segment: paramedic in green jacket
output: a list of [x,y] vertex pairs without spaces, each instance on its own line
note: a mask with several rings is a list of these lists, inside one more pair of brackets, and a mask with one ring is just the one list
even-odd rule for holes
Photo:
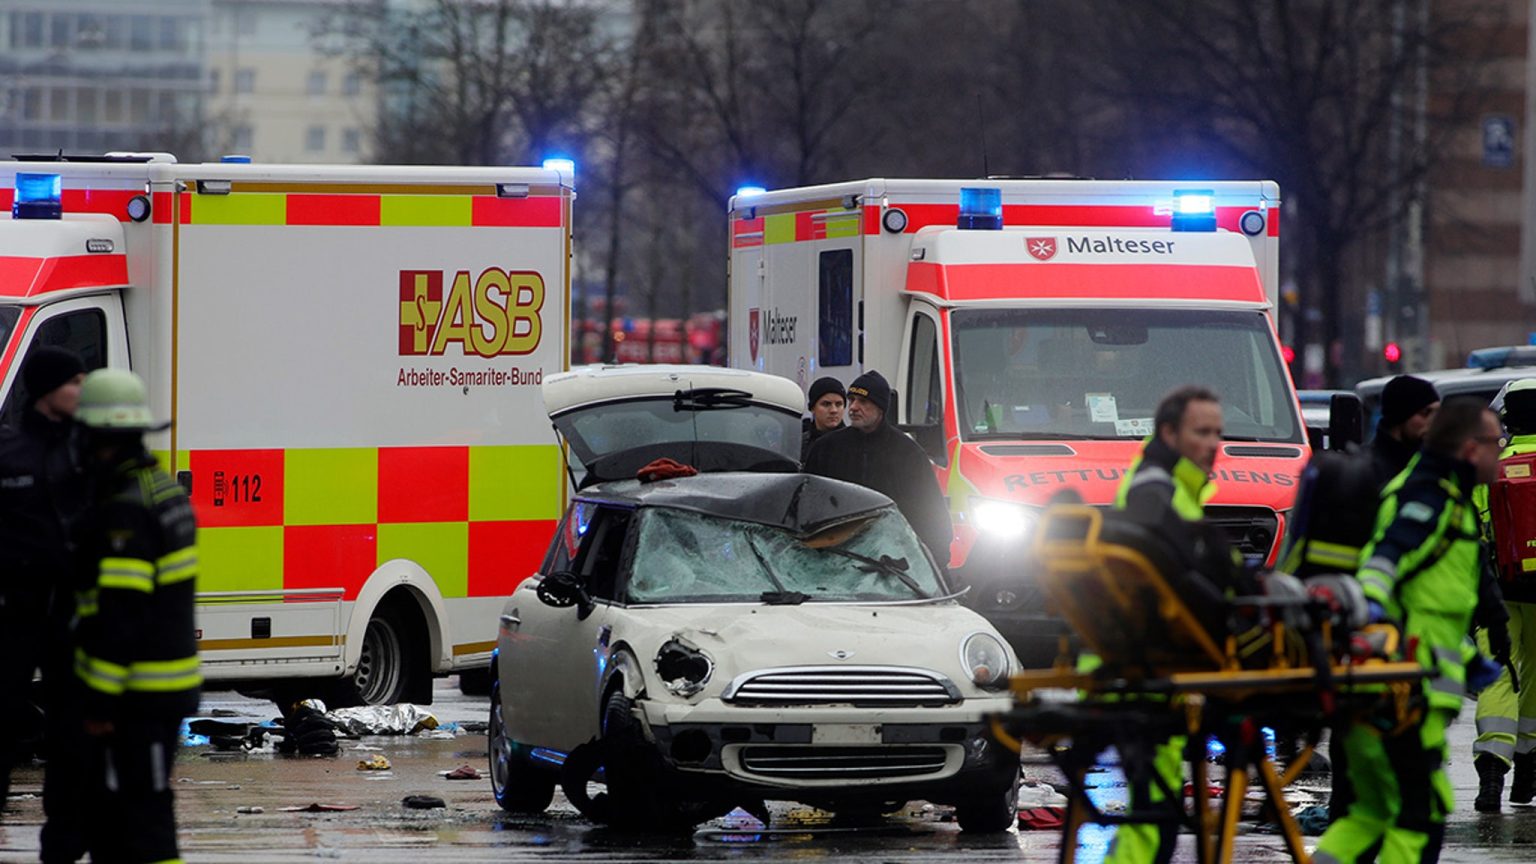
[[1500,426],[1482,400],[1465,397],[1446,401],[1435,416],[1421,453],[1385,488],[1375,536],[1363,553],[1364,564],[1356,575],[1372,605],[1372,619],[1397,621],[1402,627],[1403,646],[1428,674],[1422,687],[1422,712],[1398,729],[1395,716],[1362,717],[1346,728],[1344,744],[1355,798],[1342,818],[1334,822],[1320,839],[1313,861],[1319,864],[1375,859],[1384,863],[1437,861],[1447,813],[1453,809],[1452,791],[1446,772],[1446,728],[1457,715],[1467,691],[1467,663],[1477,656],[1467,638],[1479,600],[1482,547],[1472,490],[1495,479],[1500,451]]

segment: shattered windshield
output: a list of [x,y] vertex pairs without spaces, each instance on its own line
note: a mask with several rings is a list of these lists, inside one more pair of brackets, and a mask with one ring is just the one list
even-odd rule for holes
[[1214,389],[1221,398],[1227,440],[1300,441],[1302,432],[1268,318],[1261,312],[1178,309],[1005,310],[957,310],[952,316],[957,391],[963,435],[969,440],[1004,439],[1143,438],[1151,434],[1155,407],[1164,394],[1182,385],[1197,384]]
[[643,510],[628,589],[631,603],[723,602],[907,601],[943,595],[944,588],[911,529],[893,508],[803,538],[766,525],[711,517],[688,511],[654,508]]

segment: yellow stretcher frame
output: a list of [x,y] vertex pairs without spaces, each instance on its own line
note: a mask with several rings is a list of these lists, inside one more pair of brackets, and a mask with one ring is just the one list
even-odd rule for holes
[[[1310,760],[1315,744],[1308,744],[1285,772],[1279,769],[1256,731],[1261,724],[1318,732],[1325,714],[1317,701],[1296,698],[1329,690],[1352,709],[1363,711],[1387,701],[1404,717],[1424,670],[1417,663],[1378,661],[1331,665],[1326,689],[1319,668],[1295,663],[1282,649],[1286,636],[1278,622],[1270,632],[1272,652],[1266,668],[1243,668],[1235,638],[1216,639],[1147,557],[1132,548],[1100,540],[1103,514],[1095,508],[1067,504],[1049,510],[1036,532],[1037,578],[1051,609],[1061,615],[1089,648],[1103,655],[1103,665],[1091,673],[1075,671],[1067,663],[1066,645],[1055,669],[1022,671],[1009,680],[1016,707],[1006,715],[991,718],[992,737],[1014,753],[1022,751],[1025,739],[1047,749],[1067,775],[1070,799],[1059,852],[1062,864],[1075,862],[1078,829],[1087,822],[1137,822],[1133,814],[1112,820],[1096,812],[1083,781],[1097,754],[1109,746],[1144,754],[1172,733],[1189,737],[1194,814],[1187,817],[1184,790],[1169,790],[1170,812],[1157,818],[1176,819],[1194,828],[1199,864],[1225,864],[1231,860],[1244,800],[1252,780],[1262,786],[1293,862],[1310,864],[1303,837],[1282,795]],[[1105,610],[1141,610],[1141,615],[1122,616],[1121,624],[1146,615],[1137,602],[1151,597],[1170,645],[1126,659],[1105,653],[1130,645],[1124,634],[1105,630],[1115,618]],[[1204,742],[1210,736],[1227,746],[1227,787],[1220,808],[1211,807]],[[1076,690],[1083,698],[1073,704],[1040,699],[1044,690]],[[1084,531],[1054,530],[1056,520],[1079,520]],[[1394,630],[1385,641],[1386,657],[1397,651]],[[1323,627],[1324,650],[1331,650],[1331,630]]]

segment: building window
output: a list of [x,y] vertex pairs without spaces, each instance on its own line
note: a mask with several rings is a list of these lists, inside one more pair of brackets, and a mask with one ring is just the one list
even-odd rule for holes
[[221,83],[221,70],[217,68],[213,68],[209,70],[209,93],[216,94],[219,92]]
[[136,51],[147,51],[153,48],[153,19],[146,15],[135,15],[130,19],[129,42],[130,49]]
[[322,152],[325,148],[326,129],[322,126],[316,125],[308,127],[305,136],[305,150],[309,152]]
[[349,154],[357,154],[361,148],[361,135],[360,130],[353,128],[343,130],[341,147],[342,151]]
[[123,100],[123,95],[121,91],[113,89],[105,92],[104,120],[108,123],[120,123],[124,121]]
[[327,84],[327,76],[325,71],[317,70],[309,73],[306,85],[306,92],[311,97],[316,97],[323,96],[325,92]]
[[249,155],[253,148],[254,135],[252,127],[248,125],[238,125],[233,128],[231,138],[231,145],[233,150],[240,154]]
[[257,24],[256,16],[253,11],[241,9],[236,12],[236,21],[235,26],[236,34],[240,36],[250,36],[256,34]]
[[175,17],[160,17],[159,22],[159,50],[169,52],[180,51],[182,46],[179,23]]
[[256,70],[249,68],[244,68],[237,70],[235,77],[235,92],[244,94],[254,92],[255,84]]
[[54,48],[66,48],[71,47],[72,41],[71,25],[73,21],[73,16],[61,13],[56,13],[51,16],[50,27],[50,45]]
[[18,47],[31,48],[43,48],[44,36],[44,21],[42,13],[34,12],[26,13],[13,13],[12,21],[13,33],[12,43]]
[[356,72],[350,72],[345,77],[343,83],[343,94],[347,96],[356,96],[360,94],[361,90],[361,76]]

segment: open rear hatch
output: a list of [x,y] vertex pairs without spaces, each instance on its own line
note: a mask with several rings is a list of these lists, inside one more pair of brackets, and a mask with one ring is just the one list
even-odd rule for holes
[[549,377],[542,386],[546,409],[566,448],[568,469],[578,490],[597,483],[634,478],[639,469],[656,459],[669,458],[703,472],[738,471],[793,472],[799,469],[802,394],[799,387],[786,379],[760,373],[700,366],[623,366],[583,368]]

